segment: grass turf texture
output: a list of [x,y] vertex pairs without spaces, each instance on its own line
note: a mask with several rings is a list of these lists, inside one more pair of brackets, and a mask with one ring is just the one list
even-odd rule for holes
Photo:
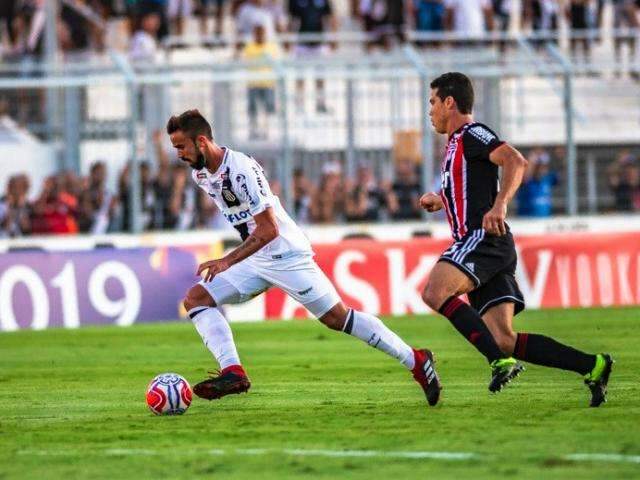
[[[488,394],[489,367],[442,317],[418,317],[390,320],[386,323],[412,344],[434,349],[445,390],[439,406],[429,409],[419,387],[399,364],[356,340],[309,321],[233,325],[240,353],[253,383],[250,393],[209,402],[195,398],[190,410],[182,417],[156,417],[148,411],[143,398],[148,381],[159,372],[177,371],[193,384],[203,379],[207,370],[215,367],[190,322],[134,326],[0,334],[0,478],[164,478],[210,477],[223,478],[416,478],[630,478],[640,475],[640,464],[570,461],[564,456],[576,453],[640,454],[639,405],[637,383],[640,361],[637,330],[639,309],[527,311],[516,322],[520,330],[545,333],[585,350],[611,351],[617,360],[611,380],[609,402],[596,410],[588,408],[588,391],[577,374],[531,366],[516,382],[497,395]],[[283,452],[287,449],[475,452],[479,457],[463,461],[383,457],[339,457],[301,456]],[[270,449],[252,454],[245,449]],[[225,455],[214,454],[213,449],[225,450]]]

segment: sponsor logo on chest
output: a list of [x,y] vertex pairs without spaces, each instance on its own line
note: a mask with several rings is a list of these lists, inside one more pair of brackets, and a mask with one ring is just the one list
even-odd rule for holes
[[226,212],[223,213],[227,221],[232,224],[243,223],[247,221],[251,216],[248,209],[246,209],[234,213]]

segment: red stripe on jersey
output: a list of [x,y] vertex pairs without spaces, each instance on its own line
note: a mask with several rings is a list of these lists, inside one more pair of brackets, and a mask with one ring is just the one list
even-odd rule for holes
[[464,132],[459,137],[455,157],[452,163],[451,169],[452,173],[452,194],[455,204],[455,211],[458,227],[458,233],[459,237],[463,237],[467,233],[466,222],[466,187],[464,179],[465,174],[464,171],[466,167],[463,149],[463,140]]
[[440,196],[445,208],[444,209],[446,213],[446,216],[452,232],[454,231],[453,219],[452,218],[451,211],[451,207],[449,206],[448,199],[447,199],[443,188],[440,192]]

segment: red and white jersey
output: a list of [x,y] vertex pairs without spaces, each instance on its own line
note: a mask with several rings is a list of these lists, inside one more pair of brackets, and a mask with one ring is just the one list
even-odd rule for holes
[[447,144],[445,157],[441,165],[441,188],[440,195],[443,202],[454,240],[461,240],[469,231],[482,228],[482,218],[493,206],[499,189],[498,166],[490,161],[489,156],[491,152],[503,144],[496,134],[486,126],[480,123],[475,122],[464,125],[451,135]]
[[271,207],[275,215],[279,231],[279,236],[254,254],[258,257],[273,259],[283,258],[298,253],[312,254],[310,242],[301,230],[283,208],[277,196],[273,195],[263,169],[254,159],[240,152],[233,151],[225,147],[225,152],[222,163],[216,172],[212,173],[205,168],[201,170],[193,170],[192,175],[194,180],[213,200],[226,219],[240,234],[243,241],[256,229],[256,223],[253,217]]

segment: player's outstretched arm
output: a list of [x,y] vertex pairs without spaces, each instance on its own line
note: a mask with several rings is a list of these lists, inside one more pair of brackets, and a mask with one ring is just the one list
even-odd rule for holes
[[257,214],[253,217],[256,223],[256,228],[246,239],[243,243],[222,258],[205,262],[199,266],[197,273],[199,276],[203,271],[207,272],[204,278],[205,281],[210,281],[218,274],[250,256],[262,248],[276,238],[279,233],[277,224],[272,207],[268,207],[262,212]]
[[490,161],[495,164],[502,167],[502,178],[500,184],[500,190],[496,198],[494,205],[490,211],[486,213],[483,219],[483,228],[489,233],[495,235],[502,235],[506,234],[506,227],[504,223],[506,216],[508,204],[515,194],[521,183],[527,167],[527,160],[522,156],[518,150],[505,143],[491,152],[490,157]]

